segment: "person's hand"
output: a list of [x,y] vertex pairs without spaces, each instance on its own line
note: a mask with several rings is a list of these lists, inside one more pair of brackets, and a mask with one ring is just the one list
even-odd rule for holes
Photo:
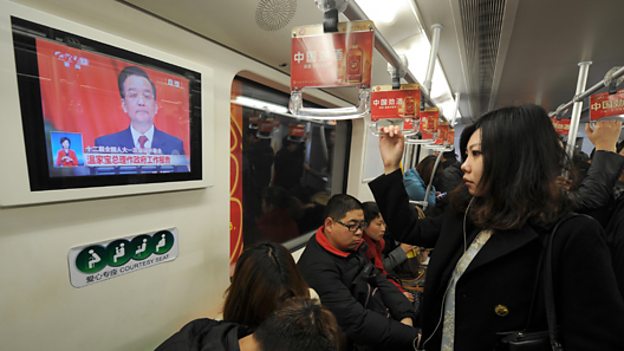
[[595,124],[594,128],[591,127],[590,123],[587,123],[585,129],[586,134],[598,152],[598,150],[616,152],[616,144],[621,131],[622,123],[621,121],[600,121]]
[[403,294],[410,302],[414,302],[415,298],[414,300],[414,295],[409,292],[405,291],[407,292],[403,292]]
[[414,327],[413,326],[413,322],[411,318],[410,317],[407,317],[403,318],[400,322],[405,325],[410,326]]
[[414,249],[415,246],[403,243],[401,243],[400,246],[402,250],[406,253]]
[[402,158],[404,146],[404,137],[398,126],[388,126],[382,128],[379,138],[379,147],[381,156],[384,166],[384,173],[387,174],[391,173],[400,168],[400,163]]

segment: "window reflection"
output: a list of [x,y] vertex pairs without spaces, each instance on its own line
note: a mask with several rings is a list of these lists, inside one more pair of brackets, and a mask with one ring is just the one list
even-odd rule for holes
[[331,193],[332,167],[336,134],[335,123],[328,124],[314,123],[277,115],[273,115],[265,111],[244,107],[243,112],[243,233],[245,245],[249,245],[262,240],[269,240],[282,243],[314,230],[321,225],[324,208]]

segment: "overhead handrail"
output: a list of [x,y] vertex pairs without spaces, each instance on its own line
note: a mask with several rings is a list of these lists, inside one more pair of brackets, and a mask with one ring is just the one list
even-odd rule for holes
[[614,80],[623,76],[624,76],[624,65],[618,69],[607,75],[605,78],[589,88],[576,95],[568,102],[559,106],[556,110],[549,113],[551,117],[555,116],[559,117],[561,113],[570,108],[574,103],[582,100],[597,92],[606,87]]
[[[404,67],[401,58],[394,50],[391,45],[379,31],[375,31],[375,47],[379,53],[383,56],[385,60],[393,66],[398,67],[399,71],[405,72],[405,76],[404,79],[409,83],[418,83],[421,87],[421,97],[425,102],[428,105],[432,107],[436,107],[436,105],[431,98],[429,90],[420,83],[407,67]],[[368,20],[368,18],[364,12],[355,1],[350,1],[347,7],[343,13],[350,21],[363,20]]]

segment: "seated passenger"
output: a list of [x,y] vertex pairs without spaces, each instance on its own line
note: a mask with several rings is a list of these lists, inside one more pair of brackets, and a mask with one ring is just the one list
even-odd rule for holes
[[363,241],[363,229],[367,226],[365,221],[361,203],[356,199],[346,194],[340,194],[332,197],[327,205],[324,224],[309,241],[298,263],[305,280],[319,294],[321,302],[333,312],[341,328],[348,338],[348,350],[356,344],[370,349],[385,350],[411,348],[417,332],[412,326],[414,316],[412,306],[405,296],[381,274],[365,256],[366,246]]
[[[409,169],[405,172],[403,180],[405,188],[410,200],[415,201],[424,201],[424,199],[427,187],[431,179],[433,172],[433,168],[436,161],[436,156],[430,155],[421,160],[418,164],[415,169]],[[432,207],[436,205],[436,190],[433,184],[427,198],[428,206]],[[435,175],[439,175],[441,172],[437,171]]]
[[[293,298],[288,300],[265,321],[260,325],[249,341],[257,343],[259,347],[254,350],[269,351],[338,351],[342,349],[344,339],[335,317],[327,308],[320,305],[317,300],[298,298]],[[242,346],[240,351],[247,351]]]
[[[386,244],[384,239],[384,235],[386,231],[386,225],[382,217],[376,204],[371,201],[362,204],[365,220],[368,225],[364,230],[364,239],[368,247],[366,256],[383,275],[387,276],[389,271],[407,259],[406,252],[399,244],[386,258],[383,253]],[[413,296],[405,291],[397,281],[388,277],[389,281],[394,285],[409,299],[413,299]]]
[[160,351],[171,350],[237,350],[239,340],[249,335],[265,320],[286,300],[293,297],[309,298],[309,289],[298,269],[291,255],[283,246],[273,243],[261,243],[245,250],[241,255],[236,265],[231,284],[227,290],[223,313],[223,322],[205,318],[195,320],[190,322],[156,349]]

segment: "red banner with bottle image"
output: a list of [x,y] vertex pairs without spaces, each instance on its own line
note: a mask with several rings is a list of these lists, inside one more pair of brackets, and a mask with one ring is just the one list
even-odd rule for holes
[[438,130],[439,122],[439,110],[436,108],[430,108],[420,112],[420,130],[422,139],[433,139],[433,134]]
[[404,84],[398,89],[392,89],[392,86],[388,85],[374,87],[371,94],[371,120],[375,122],[381,119],[394,118],[418,118],[420,105],[420,89],[418,84]]
[[305,88],[318,88],[350,86],[370,87],[372,58],[374,35],[374,25],[372,21],[356,21],[352,22],[339,23],[337,33],[323,33],[323,25],[304,26],[295,28],[292,33],[291,46],[291,89],[295,91]]
[[624,119],[624,90],[620,90],[613,94],[607,92],[591,95],[590,100],[590,120],[594,121],[602,119]]
[[442,145],[446,143],[448,143],[448,136],[450,129],[450,127],[448,123],[439,123],[438,130],[437,128],[438,131],[436,139],[434,143],[438,145]]

